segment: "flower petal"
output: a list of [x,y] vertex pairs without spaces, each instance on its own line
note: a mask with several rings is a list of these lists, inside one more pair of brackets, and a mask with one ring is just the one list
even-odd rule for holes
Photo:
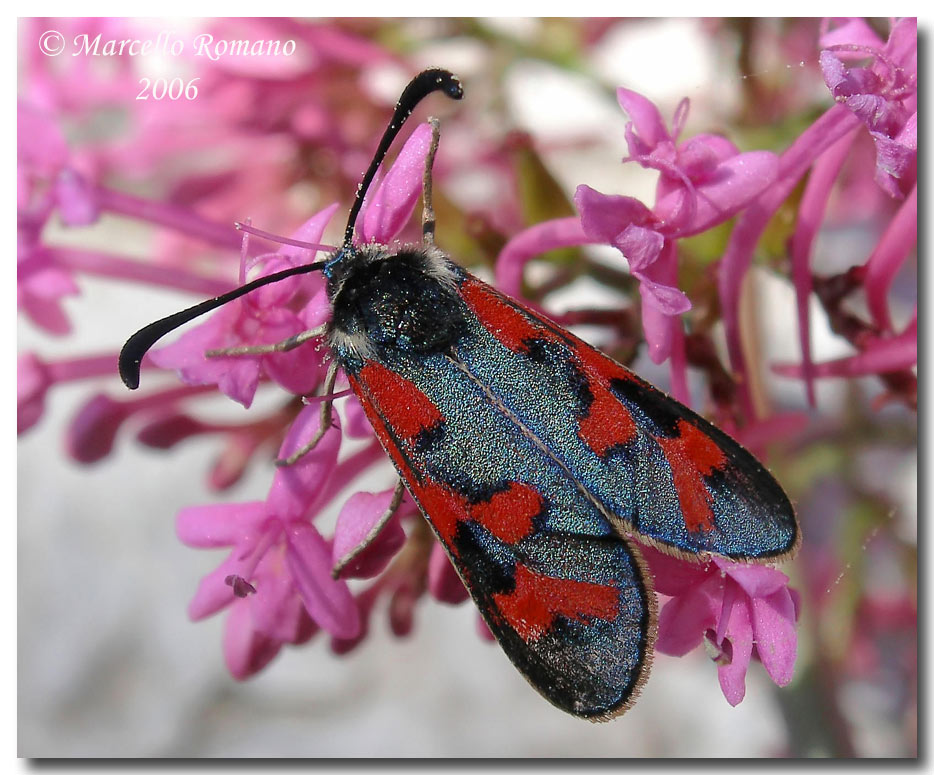
[[22,434],[37,422],[43,413],[45,397],[51,382],[46,365],[33,353],[23,353],[18,355],[17,364],[17,433]]
[[745,696],[745,677],[751,657],[754,640],[748,602],[745,598],[741,598],[731,608],[729,622],[727,626],[724,640],[729,641],[729,647],[721,642],[721,647],[725,650],[729,648],[730,660],[728,664],[721,664],[718,668],[718,677],[722,692],[730,705],[737,706]]
[[[394,493],[394,487],[379,493],[357,492],[348,499],[341,510],[336,523],[332,553],[333,562],[337,563],[361,545],[389,507]],[[343,577],[370,578],[382,572],[405,541],[405,534],[399,521],[398,514],[394,514],[367,548],[346,567]]]
[[640,143],[633,149],[634,142],[630,141],[630,153],[635,156],[649,153],[661,143],[672,139],[669,134],[668,129],[656,105],[650,100],[637,92],[619,87],[617,91],[617,99],[620,106],[629,116]]
[[259,672],[272,661],[281,649],[282,643],[259,632],[254,628],[251,613],[252,600],[240,599],[233,606],[225,622],[222,645],[225,662],[230,673],[236,680],[244,680]]
[[357,634],[351,638],[345,638],[331,637],[330,647],[333,653],[340,655],[348,653],[357,647],[366,637],[368,633],[372,610],[384,587],[378,582],[366,589],[354,599],[358,609],[361,625]]
[[791,594],[786,587],[766,596],[752,598],[752,624],[755,634],[756,652],[773,681],[779,686],[786,686],[792,680],[797,651],[796,620],[795,606]]
[[236,547],[220,565],[202,578],[196,591],[188,607],[188,616],[193,621],[201,620],[221,610],[240,598],[236,597],[231,587],[226,582],[227,576],[239,576],[245,579],[251,578],[259,558],[255,553],[244,556],[240,548]]
[[374,192],[372,188],[366,198],[357,228],[359,239],[362,243],[373,242],[386,245],[395,238],[409,219],[421,192],[425,161],[430,147],[432,131],[430,125],[426,123],[418,126],[406,142],[392,166]]
[[658,259],[664,243],[664,237],[657,231],[632,224],[630,224],[613,240],[613,244],[621,251],[627,260],[632,272],[643,271]]
[[[290,235],[293,240],[316,244],[320,243],[327,226],[334,214],[340,207],[340,203],[333,203],[312,216],[294,232]],[[282,255],[287,257],[292,265],[300,265],[312,263],[317,255],[316,251],[284,244],[277,251]]]
[[[237,358],[235,362],[230,364],[228,369],[224,371],[217,383],[219,391],[241,404],[246,408],[250,407],[258,385],[260,374],[260,367],[259,360],[254,357],[248,356]],[[234,358],[217,360],[234,361]]]
[[186,545],[197,548],[210,548],[230,546],[250,540],[267,514],[266,504],[260,501],[241,503],[226,503],[187,507],[180,510],[176,517],[176,536]]
[[71,169],[65,167],[55,179],[55,193],[60,215],[64,223],[69,226],[80,226],[94,223],[99,217],[100,209],[94,186],[83,176]]
[[[266,502],[270,512],[285,520],[303,518],[323,488],[329,476],[336,466],[341,441],[340,420],[335,412],[332,416],[332,425],[319,440],[316,446],[291,465],[279,467],[276,471]],[[312,404],[303,408],[293,422],[279,451],[280,458],[287,458],[312,440],[320,428],[321,410],[320,405]]]
[[[729,219],[748,204],[774,181],[778,173],[778,156],[765,150],[740,154],[722,161],[701,181],[695,183],[693,192],[680,185],[671,186],[667,191],[660,185],[658,197],[653,211],[665,224],[665,235],[686,236],[704,231]],[[689,206],[685,199],[693,197],[693,206]]]
[[574,203],[581,216],[580,221],[584,232],[591,241],[600,244],[613,244],[614,239],[630,225],[651,226],[656,220],[651,210],[636,198],[614,195],[605,195],[585,185],[578,185],[574,197]]
[[713,564],[690,562],[679,559],[650,546],[639,544],[639,552],[649,564],[650,569],[654,577],[654,584],[656,591],[660,594],[668,596],[676,596],[686,594],[706,580],[715,571]]
[[322,628],[338,638],[353,638],[360,630],[360,616],[353,598],[345,582],[331,578],[331,551],[326,541],[310,523],[294,522],[286,531],[287,544],[286,559],[296,586],[310,616]]
[[690,310],[693,306],[686,294],[677,288],[654,282],[641,274],[637,276],[640,281],[640,292],[644,303],[652,306],[665,316],[674,316],[682,314]]
[[720,613],[723,581],[718,577],[711,577],[684,595],[673,598],[665,604],[659,616],[656,648],[658,652],[674,656],[682,656],[697,647],[701,642],[706,631],[715,627]]
[[749,598],[769,595],[787,586],[788,578],[785,574],[778,570],[770,567],[730,561],[719,557],[712,557],[714,564],[734,580]]
[[83,463],[93,463],[106,457],[112,450],[116,435],[129,413],[128,404],[116,401],[103,394],[97,394],[90,399],[75,415],[67,428],[65,442],[68,453],[74,460]]
[[290,574],[283,572],[279,561],[282,556],[275,553],[268,553],[258,567],[254,579],[255,593],[250,600],[252,617],[255,629],[270,639],[281,642],[293,642],[297,639],[301,626],[304,610],[301,598],[297,594]]

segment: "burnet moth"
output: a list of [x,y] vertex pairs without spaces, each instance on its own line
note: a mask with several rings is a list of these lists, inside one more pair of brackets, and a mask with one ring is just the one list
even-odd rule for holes
[[772,562],[791,556],[800,540],[796,517],[785,493],[763,466],[729,436],[561,327],[469,274],[435,246],[430,196],[431,152],[425,173],[424,243],[392,250],[381,244],[354,245],[355,222],[365,195],[394,138],[417,104],[435,90],[457,100],[464,95],[458,79],[448,71],[430,68],[416,76],[404,91],[351,207],[342,245],[325,260],[272,274],[147,326],[128,340],[120,355],[120,374],[129,388],[138,387],[142,355],[164,334],[202,314],[269,283],[304,272],[323,271],[333,314],[328,324],[274,346],[283,351],[322,334],[333,356],[324,391],[332,392],[338,368],[344,373],[403,483],[432,527],[501,647],[531,685],[558,708],[579,717],[605,721],[631,706],[650,669],[656,626],[656,603],[651,576],[638,548],[641,542],[685,560],[703,561],[714,555],[750,562]]

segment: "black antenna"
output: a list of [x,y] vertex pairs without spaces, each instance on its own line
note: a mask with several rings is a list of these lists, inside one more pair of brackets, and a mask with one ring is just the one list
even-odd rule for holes
[[[164,335],[192,320],[256,289],[286,278],[323,269],[328,261],[321,261],[310,264],[293,267],[255,280],[225,294],[203,302],[150,324],[137,332],[126,342],[120,353],[118,367],[121,378],[128,388],[137,389],[139,385],[141,361],[148,350]],[[462,99],[463,89],[456,76],[444,69],[432,68],[421,72],[406,86],[396,106],[394,113],[360,185],[350,211],[343,244],[345,248],[352,244],[355,222],[367,191],[392,142],[419,102],[431,93],[441,90],[453,99]]]
[[423,71],[410,81],[397,102],[394,113],[360,185],[350,211],[344,237],[343,246],[348,248],[352,243],[356,219],[362,206],[364,198],[381,163],[394,139],[417,105],[429,94],[441,90],[450,98],[460,100],[463,96],[463,88],[458,78],[449,71],[439,68],[431,68]]
[[118,367],[121,378],[128,388],[137,389],[139,385],[141,360],[147,351],[164,335],[192,320],[258,288],[299,274],[308,273],[322,269],[327,262],[320,261],[309,264],[296,266],[256,279],[227,293],[200,303],[152,323],[139,330],[126,341],[119,356]]

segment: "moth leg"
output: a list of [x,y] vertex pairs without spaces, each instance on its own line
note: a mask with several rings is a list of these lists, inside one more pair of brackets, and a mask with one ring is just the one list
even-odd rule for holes
[[267,354],[277,352],[286,352],[294,349],[309,340],[323,335],[326,331],[326,324],[313,329],[307,330],[279,342],[270,344],[235,347],[209,350],[204,353],[207,358],[239,356],[261,354]]
[[440,134],[440,121],[436,118],[432,117],[428,119],[432,132],[430,147],[426,157],[423,181],[423,202],[422,221],[423,243],[426,247],[434,244],[435,226],[435,214],[433,208],[432,168],[439,144]]
[[[321,405],[320,422],[318,430],[310,441],[287,458],[276,459],[275,464],[280,467],[292,465],[314,448],[332,427],[333,407],[333,399],[324,399]],[[336,362],[332,361],[328,368],[323,387],[324,395],[332,394],[336,378],[338,367]]]
[[398,509],[400,505],[405,492],[404,484],[400,479],[395,487],[390,504],[361,542],[337,562],[333,566],[331,574],[334,579],[338,579],[345,568],[355,559],[370,546]]

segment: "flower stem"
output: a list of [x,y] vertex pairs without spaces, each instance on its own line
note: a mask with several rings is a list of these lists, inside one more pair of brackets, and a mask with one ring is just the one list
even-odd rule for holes
[[241,237],[232,224],[224,224],[206,219],[187,210],[173,205],[144,199],[103,187],[98,187],[96,191],[99,206],[104,210],[160,225],[219,246],[232,249],[239,249]]
[[164,267],[105,253],[66,248],[50,249],[50,256],[54,262],[65,268],[108,278],[127,280],[145,284],[177,289],[211,297],[218,296],[230,290],[234,281],[223,280],[197,275],[175,267]]

